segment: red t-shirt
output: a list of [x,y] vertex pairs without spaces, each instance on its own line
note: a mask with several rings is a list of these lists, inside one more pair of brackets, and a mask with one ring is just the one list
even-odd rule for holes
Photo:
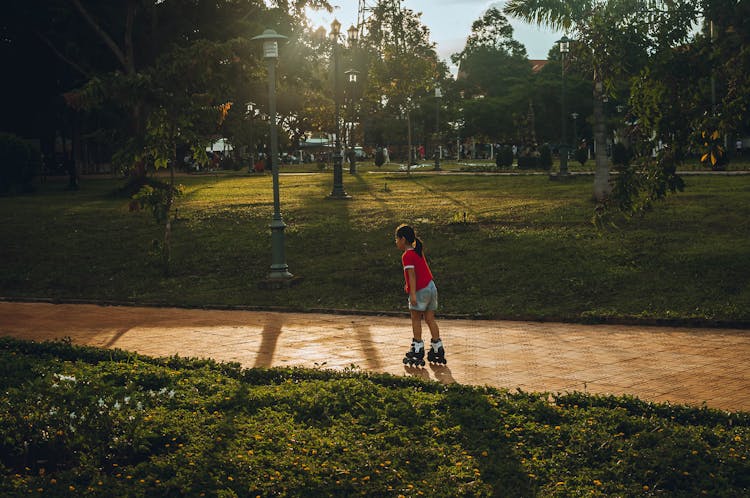
[[424,288],[433,280],[433,276],[424,256],[419,256],[415,250],[411,248],[407,248],[402,255],[402,262],[404,270],[404,275],[406,283],[405,289],[408,294],[410,292],[409,285],[409,280],[407,271],[410,267],[414,269],[416,277],[416,290],[420,290]]

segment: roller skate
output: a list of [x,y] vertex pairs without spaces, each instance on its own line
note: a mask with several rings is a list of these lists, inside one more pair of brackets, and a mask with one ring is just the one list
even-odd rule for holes
[[439,339],[431,341],[431,348],[428,352],[428,360],[430,364],[440,364],[444,365],[447,364],[447,360],[445,358],[445,353],[443,345],[441,340]]
[[424,355],[424,341],[419,341],[413,340],[410,350],[406,354],[403,360],[403,363],[408,366],[414,367],[415,366],[425,366]]

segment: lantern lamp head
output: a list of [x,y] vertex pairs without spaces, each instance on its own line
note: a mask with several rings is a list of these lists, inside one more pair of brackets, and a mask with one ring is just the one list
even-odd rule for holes
[[264,58],[269,59],[278,59],[278,42],[288,39],[288,37],[279,34],[272,29],[266,29],[263,34],[253,37],[252,40],[263,41],[263,48]]
[[570,41],[571,41],[567,36],[563,35],[563,37],[559,40],[557,42],[559,45],[560,53],[563,54],[567,54],[570,50]]

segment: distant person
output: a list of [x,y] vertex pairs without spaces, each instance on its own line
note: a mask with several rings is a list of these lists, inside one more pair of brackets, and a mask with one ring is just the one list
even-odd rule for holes
[[396,246],[402,251],[402,263],[405,281],[405,292],[409,295],[408,306],[410,311],[413,333],[413,338],[410,350],[405,355],[403,363],[409,366],[421,366],[425,364],[424,358],[425,346],[422,337],[422,327],[421,322],[423,317],[428,326],[431,334],[431,347],[427,357],[430,363],[446,364],[444,348],[440,336],[439,328],[435,318],[435,312],[438,307],[438,292],[430,269],[424,255],[422,241],[417,237],[414,229],[410,225],[403,224],[396,228],[395,237]]
[[738,157],[738,158],[742,156],[742,153],[743,143],[741,139],[738,139],[736,142],[736,157]]

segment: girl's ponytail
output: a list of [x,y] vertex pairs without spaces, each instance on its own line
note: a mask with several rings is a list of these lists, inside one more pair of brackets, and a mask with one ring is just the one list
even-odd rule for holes
[[417,254],[421,257],[423,257],[423,244],[421,240],[416,236],[416,232],[410,225],[403,224],[396,228],[396,237],[404,237],[409,244],[414,244],[414,248]]

